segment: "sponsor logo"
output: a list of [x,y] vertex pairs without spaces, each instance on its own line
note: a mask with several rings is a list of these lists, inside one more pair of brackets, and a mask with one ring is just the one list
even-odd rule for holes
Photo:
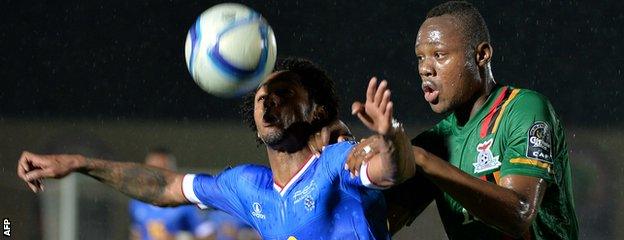
[[293,200],[294,204],[296,204],[302,201],[303,201],[305,209],[309,212],[313,210],[315,207],[315,200],[312,196],[315,191],[316,191],[317,187],[317,186],[314,180],[312,180],[309,184],[302,189],[301,190],[297,190],[293,195]]
[[527,141],[527,146],[526,157],[538,160],[549,163],[552,163],[552,145],[551,130],[549,126],[546,122],[539,121],[534,123],[531,127],[528,132]]
[[492,142],[493,144],[493,139],[490,139],[482,143],[478,144],[477,149],[478,153],[477,158],[475,163],[473,163],[474,169],[474,173],[478,173],[498,168],[502,163],[498,160],[500,156],[494,156],[491,150]]
[[252,216],[253,216],[260,219],[266,219],[266,217],[262,212],[262,208],[260,203],[256,202],[255,201],[252,205],[252,213],[251,211]]
[[293,199],[295,204],[299,202],[309,196],[310,196],[313,191],[316,190],[316,184],[314,180],[312,180],[309,184],[302,189],[301,190],[297,190],[293,195]]

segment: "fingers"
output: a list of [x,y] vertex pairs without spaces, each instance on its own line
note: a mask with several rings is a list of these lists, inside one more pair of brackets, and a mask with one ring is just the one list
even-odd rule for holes
[[31,168],[30,159],[33,154],[30,153],[26,151],[24,151],[21,155],[19,161],[18,159],[17,173],[20,178],[25,181],[27,185],[32,191],[36,193],[40,191],[38,190],[43,190],[43,186],[41,182],[41,180],[28,180],[27,175],[27,173],[31,171]]
[[383,80],[379,85],[375,92],[375,96],[373,102],[375,107],[379,108],[381,103],[382,103],[382,99],[387,88],[388,83],[387,82],[386,80]]
[[387,105],[390,101],[391,95],[391,91],[388,89],[386,89],[383,94],[383,96],[380,102],[379,107],[381,108],[383,116],[384,115],[385,115],[387,111]]
[[25,178],[25,180],[29,182],[33,182],[48,177],[53,177],[53,176],[48,170],[44,169],[36,169],[26,173]]
[[364,112],[365,110],[365,105],[358,101],[354,101],[352,105],[352,110],[351,114],[354,115],[355,115],[360,112]]
[[377,79],[376,77],[372,77],[369,82],[366,94],[366,102],[373,101],[377,87]]
[[359,176],[360,172],[359,172],[361,167],[363,163],[368,162],[373,156],[377,154],[377,151],[367,143],[362,142],[355,146],[351,151],[345,165],[345,170],[349,171],[352,178],[356,176]]
[[364,105],[362,103],[355,101],[352,105],[352,114],[356,115],[364,125],[371,129],[374,129],[374,123],[373,119],[369,116],[365,109]]
[[34,184],[35,183],[27,182],[26,182],[28,187],[35,193],[37,193],[39,190],[39,186]]
[[393,114],[393,102],[391,101],[386,105],[385,114],[384,114],[386,122],[390,124],[391,125]]
[[19,177],[25,180],[24,175],[25,177],[26,172],[30,171],[30,168],[28,163],[27,162],[27,154],[29,154],[28,152],[24,151],[21,155],[19,161],[18,159],[17,173]]

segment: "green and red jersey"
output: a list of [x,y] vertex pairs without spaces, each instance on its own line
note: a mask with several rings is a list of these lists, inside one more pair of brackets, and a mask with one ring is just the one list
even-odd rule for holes
[[[471,175],[482,180],[498,184],[501,177],[508,175],[522,175],[544,179],[549,184],[535,218],[529,230],[522,238],[527,239],[577,239],[578,231],[573,199],[568,151],[562,126],[551,105],[545,97],[533,91],[505,86],[498,86],[491,94],[482,108],[463,126],[459,126],[455,115],[451,114],[431,129],[421,134],[412,141],[414,145],[418,145],[446,160],[454,166]],[[512,239],[500,231],[480,221],[473,216],[448,194],[442,192],[436,196],[437,207],[449,238],[454,239]]]

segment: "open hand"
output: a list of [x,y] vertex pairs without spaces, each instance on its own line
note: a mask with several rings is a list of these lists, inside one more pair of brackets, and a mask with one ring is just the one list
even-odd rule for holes
[[357,101],[352,104],[352,114],[357,116],[363,124],[371,130],[383,135],[389,134],[392,128],[393,103],[391,100],[391,93],[387,86],[388,84],[386,80],[381,81],[381,83],[377,86],[377,78],[373,77],[369,82],[366,94],[366,100],[364,104]]

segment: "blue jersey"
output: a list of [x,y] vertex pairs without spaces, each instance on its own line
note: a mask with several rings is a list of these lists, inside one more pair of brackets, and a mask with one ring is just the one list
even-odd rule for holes
[[187,231],[197,236],[204,236],[210,233],[206,232],[207,223],[195,206],[182,206],[169,208],[165,207],[159,207],[135,200],[131,200],[129,207],[130,213],[132,220],[133,228],[137,230],[140,235],[140,239],[146,240],[153,239],[162,239],[167,236],[175,236],[182,231]]
[[386,208],[384,198],[380,190],[372,188],[365,173],[358,178],[351,178],[349,172],[343,168],[350,150],[354,146],[354,142],[342,142],[326,147],[320,157],[312,157],[298,173],[283,187],[274,183],[270,167],[254,165],[244,165],[229,169],[216,176],[187,174],[183,181],[183,191],[188,200],[197,204],[201,207],[207,205],[223,210],[245,221],[256,229],[264,239],[390,239],[386,224]]

